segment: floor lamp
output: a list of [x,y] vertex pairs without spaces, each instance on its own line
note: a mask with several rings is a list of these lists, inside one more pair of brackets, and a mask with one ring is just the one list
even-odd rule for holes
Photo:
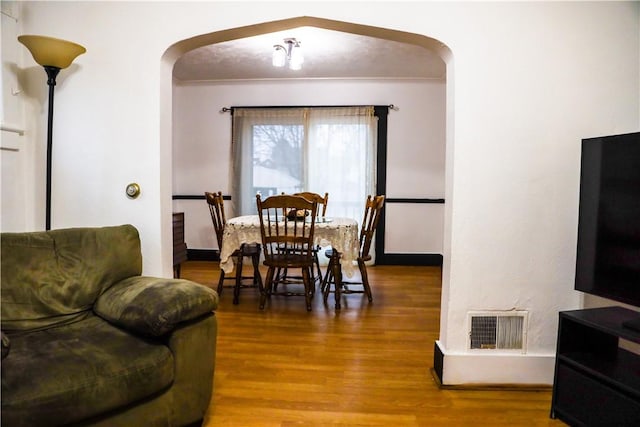
[[68,67],[78,55],[87,52],[84,47],[72,42],[50,37],[34,35],[23,35],[18,37],[18,41],[27,47],[36,62],[44,68],[48,78],[47,83],[49,87],[48,114],[47,141],[46,193],[46,219],[45,224],[46,230],[50,230],[51,226],[51,178],[52,156],[52,130],[54,98],[54,88],[56,84],[56,78],[60,70]]

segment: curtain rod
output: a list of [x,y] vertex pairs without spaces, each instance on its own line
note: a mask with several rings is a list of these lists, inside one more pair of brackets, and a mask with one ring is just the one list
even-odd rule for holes
[[[339,105],[337,106],[333,105],[329,106],[325,105],[321,105],[319,106],[240,106],[222,107],[220,111],[222,113],[230,112],[233,113],[233,110],[237,108],[254,109],[259,109],[257,108],[265,109],[288,108],[327,108],[350,107],[364,107],[368,105]],[[396,111],[400,109],[392,103],[388,105],[374,105],[374,107],[386,107],[390,109]]]

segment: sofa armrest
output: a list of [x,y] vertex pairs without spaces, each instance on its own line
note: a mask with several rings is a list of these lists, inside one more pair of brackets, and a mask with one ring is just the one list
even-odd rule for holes
[[122,328],[147,336],[160,336],[172,331],[179,323],[191,320],[212,312],[218,307],[218,294],[213,290],[197,283],[180,279],[168,279],[140,276],[135,276],[123,280],[112,286],[99,297],[93,309],[95,313],[104,319]]

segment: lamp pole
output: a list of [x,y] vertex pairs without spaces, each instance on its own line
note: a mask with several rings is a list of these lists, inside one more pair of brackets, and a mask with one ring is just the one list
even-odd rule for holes
[[77,56],[86,52],[84,47],[72,42],[51,37],[34,35],[23,35],[18,37],[18,41],[27,47],[31,53],[34,59],[39,65],[43,66],[48,77],[47,84],[49,88],[48,101],[47,144],[46,179],[45,228],[47,231],[51,229],[51,200],[52,143],[54,96],[54,90],[56,83],[56,78],[61,69],[68,67]]
[[47,84],[49,88],[48,105],[47,143],[46,176],[46,211],[45,230],[51,230],[51,196],[52,146],[53,117],[54,99],[54,91],[56,83],[56,78],[61,68],[50,66],[43,66],[48,76]]

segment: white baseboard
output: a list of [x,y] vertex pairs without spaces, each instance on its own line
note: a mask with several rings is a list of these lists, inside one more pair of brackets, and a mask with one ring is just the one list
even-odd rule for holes
[[513,385],[517,384],[528,385],[552,385],[553,381],[555,361],[555,354],[538,354],[500,353],[493,350],[464,353],[457,353],[447,352],[440,342],[435,342],[442,354],[442,374],[440,380],[443,385],[465,385],[478,384]]

